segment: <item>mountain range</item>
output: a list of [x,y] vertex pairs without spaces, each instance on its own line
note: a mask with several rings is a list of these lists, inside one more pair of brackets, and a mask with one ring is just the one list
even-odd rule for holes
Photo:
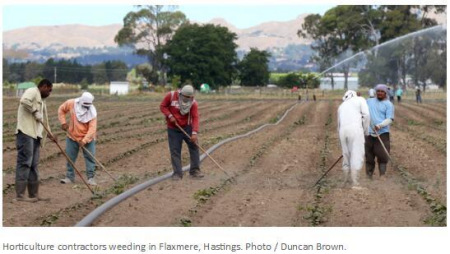
[[[99,61],[105,57],[110,59],[112,55],[116,55],[123,59],[123,55],[132,55],[132,49],[120,49],[114,41],[114,38],[118,31],[122,28],[122,24],[114,24],[103,26],[92,26],[77,24],[69,25],[41,26],[32,26],[3,32],[3,54],[5,58],[17,61],[21,61],[29,60],[42,62],[51,57],[58,59],[92,59],[83,64],[92,64],[92,62]],[[284,48],[289,47],[301,46],[303,51],[309,48],[310,40],[301,38],[297,36],[297,30],[300,29],[304,19],[309,14],[302,14],[293,20],[282,22],[267,22],[245,29],[239,29],[232,25],[222,18],[216,18],[206,23],[227,27],[230,31],[236,33],[238,38],[236,42],[240,57],[252,47],[271,52],[273,56],[272,63],[286,60],[290,57],[283,56]],[[96,60],[92,60],[94,56],[104,56],[95,58]],[[146,58],[141,58],[143,62]]]
[[[122,24],[113,24],[105,26],[91,26],[76,24],[71,25],[37,26],[27,27],[3,32],[3,47],[13,49],[30,49],[35,50],[52,47],[53,48],[70,47],[74,48],[78,47],[97,48],[118,46],[114,41],[115,34],[122,28]],[[308,44],[311,42],[297,36],[297,31],[301,26],[304,19],[308,14],[303,14],[296,19],[284,22],[267,22],[245,29],[239,29],[232,25],[222,18],[216,18],[206,23],[209,23],[226,27],[231,31],[237,34],[238,38],[237,43],[240,49],[247,50],[251,47],[255,47],[263,50],[273,47],[284,47],[290,44]]]

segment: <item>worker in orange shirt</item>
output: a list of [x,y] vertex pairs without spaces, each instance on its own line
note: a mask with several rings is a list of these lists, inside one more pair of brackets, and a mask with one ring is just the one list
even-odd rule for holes
[[[95,162],[93,156],[95,156],[95,145],[97,122],[97,112],[95,107],[93,104],[94,97],[90,92],[85,92],[78,98],[68,100],[61,105],[58,110],[58,117],[61,124],[61,128],[65,131],[69,131],[66,140],[66,152],[70,159],[75,163],[80,147],[86,148],[92,155],[89,155],[83,148],[83,155],[85,159],[86,168],[86,172],[88,180],[88,184],[93,185],[97,185],[95,178]],[[66,178],[60,180],[61,183],[66,184],[73,183],[75,179],[74,169],[70,163],[67,163],[67,169]],[[69,123],[66,122],[66,115],[69,114]]]

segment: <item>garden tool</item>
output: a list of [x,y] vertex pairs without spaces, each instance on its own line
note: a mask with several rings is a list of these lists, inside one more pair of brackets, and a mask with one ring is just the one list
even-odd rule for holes
[[342,157],[343,159],[343,155],[341,155],[331,167],[324,173],[321,177],[314,185],[313,187],[312,185],[312,188],[316,186],[328,173],[341,159]]
[[75,170],[76,172],[82,180],[83,182],[88,188],[91,192],[93,195],[94,193],[94,192],[84,179],[81,174],[79,170],[77,169],[75,165],[69,157],[56,140],[54,135],[53,135],[45,124],[41,121],[39,121],[42,125],[46,131],[51,137],[52,135],[52,140],[55,143],[66,158],[67,160]]
[[[81,147],[98,165],[101,166],[104,171],[105,172],[115,181],[116,181],[118,180],[114,178],[106,169],[99,160],[97,160],[93,154],[86,148],[83,146],[81,146]],[[67,131],[66,133],[70,138],[70,135]],[[74,140],[73,138],[72,140]]]
[[[211,159],[229,178],[231,176],[215,161],[198,143],[195,143],[195,145]],[[186,131],[177,124],[179,123],[175,123],[176,125],[179,129],[181,131],[188,137],[190,138],[190,137]]]

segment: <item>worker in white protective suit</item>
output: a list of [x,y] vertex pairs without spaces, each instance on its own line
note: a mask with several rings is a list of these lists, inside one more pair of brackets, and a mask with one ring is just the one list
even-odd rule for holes
[[349,175],[351,175],[352,185],[352,189],[361,189],[358,180],[359,172],[362,168],[364,163],[365,149],[364,145],[365,137],[369,134],[370,116],[367,104],[364,98],[358,97],[356,91],[348,90],[343,97],[343,102],[338,109],[338,130],[343,156],[343,162],[342,166],[344,174],[344,184],[349,183]]

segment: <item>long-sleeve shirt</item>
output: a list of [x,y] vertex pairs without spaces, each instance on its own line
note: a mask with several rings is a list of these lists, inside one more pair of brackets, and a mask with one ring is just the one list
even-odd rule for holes
[[[394,107],[392,103],[388,100],[386,99],[381,101],[376,98],[371,98],[367,100],[367,106],[368,104],[371,120],[371,124],[375,126],[375,125],[379,125],[381,123],[386,119],[390,119],[394,120]],[[380,134],[387,133],[390,131],[389,125],[384,127],[377,131],[379,135]],[[370,134],[376,135],[375,134],[375,133],[371,127],[369,130]]]
[[[35,139],[39,138],[43,138],[43,132],[44,128],[39,122],[38,123],[33,115],[34,111],[39,111],[43,116],[43,122],[49,129],[47,110],[46,106],[45,101],[41,96],[39,89],[37,87],[33,87],[26,90],[22,96],[20,102],[18,110],[17,125],[15,133],[17,134],[20,131],[26,135],[31,137]],[[45,143],[45,138],[40,142],[43,147]]]
[[368,107],[366,101],[361,97],[354,97],[344,102],[339,106],[338,111],[338,131],[344,128],[349,129],[362,129],[365,135],[368,135],[369,131],[370,119],[370,115]]
[[86,143],[90,143],[91,141],[96,139],[97,118],[93,118],[93,119],[86,123],[79,122],[76,116],[75,109],[75,99],[69,99],[60,106],[58,110],[58,118],[61,124],[66,124],[66,114],[69,113],[70,119],[68,132],[69,136],[68,137],[73,140],[77,142],[82,141]]
[[177,129],[176,125],[172,124],[169,120],[170,117],[175,117],[178,124],[182,127],[189,125],[193,126],[192,127],[192,133],[197,134],[199,130],[199,122],[198,105],[196,101],[194,100],[190,109],[189,113],[185,115],[181,115],[179,105],[179,94],[178,90],[173,92],[169,92],[164,98],[160,105],[160,109],[162,113],[166,116],[167,127],[173,129]]

